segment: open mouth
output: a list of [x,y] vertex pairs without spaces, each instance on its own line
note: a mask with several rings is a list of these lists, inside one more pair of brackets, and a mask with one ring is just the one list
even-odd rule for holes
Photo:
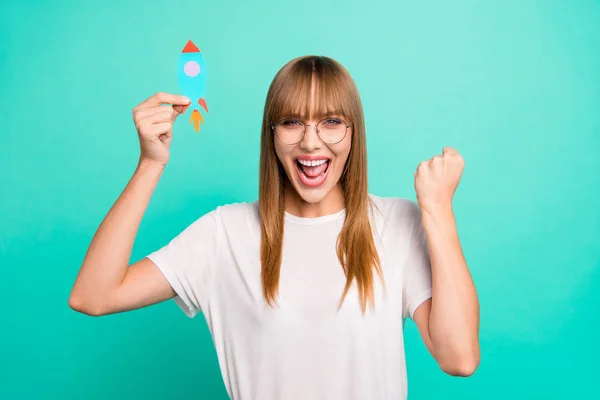
[[318,187],[326,180],[329,169],[330,161],[329,159],[314,160],[312,161],[296,159],[295,162],[297,172],[300,180],[305,186],[314,187]]

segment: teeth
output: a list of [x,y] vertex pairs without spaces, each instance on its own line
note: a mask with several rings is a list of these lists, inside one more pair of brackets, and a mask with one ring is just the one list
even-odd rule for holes
[[328,161],[324,159],[322,160],[313,161],[303,160],[298,160],[300,164],[307,166],[318,166]]

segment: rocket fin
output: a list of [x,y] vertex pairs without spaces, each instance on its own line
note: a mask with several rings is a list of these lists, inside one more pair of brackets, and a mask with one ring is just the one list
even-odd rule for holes
[[198,100],[198,104],[201,106],[208,112],[208,111],[207,105],[205,99],[201,98]]

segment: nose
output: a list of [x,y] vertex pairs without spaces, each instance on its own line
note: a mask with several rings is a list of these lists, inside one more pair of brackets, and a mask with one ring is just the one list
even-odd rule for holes
[[323,143],[317,133],[317,124],[316,122],[306,126],[306,130],[303,138],[300,143],[300,147],[307,152],[311,152],[315,150],[320,149]]

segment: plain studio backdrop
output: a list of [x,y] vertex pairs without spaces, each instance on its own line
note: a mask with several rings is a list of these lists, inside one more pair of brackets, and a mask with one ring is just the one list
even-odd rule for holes
[[600,156],[600,2],[596,0],[548,1],[259,1],[24,1],[0,5],[0,262],[1,270],[0,399],[114,399],[227,398],[212,341],[203,316],[189,320],[172,301],[131,312],[93,319],[68,308],[68,295],[94,233],[130,178],[138,161],[139,145],[131,113],[134,106],[159,90],[179,94],[176,69],[179,53],[189,39],[196,42],[208,64],[205,123],[197,134],[189,123],[189,111],[175,123],[171,158],[142,222],[132,254],[132,262],[162,246],[202,214],[222,204],[257,199],[260,124],[267,89],[277,70],[294,57],[310,54],[327,55],[341,62],[352,73],[361,94],[366,116],[370,191],[376,195],[414,198],[413,173],[419,163],[442,151],[444,145],[454,146],[465,157],[465,171],[453,202],[463,249],[479,293],[481,305],[481,366],[470,379],[445,376],[425,349],[413,322],[407,322],[407,359],[410,399],[477,399],[586,398],[595,394],[600,353],[596,335],[600,326]]

